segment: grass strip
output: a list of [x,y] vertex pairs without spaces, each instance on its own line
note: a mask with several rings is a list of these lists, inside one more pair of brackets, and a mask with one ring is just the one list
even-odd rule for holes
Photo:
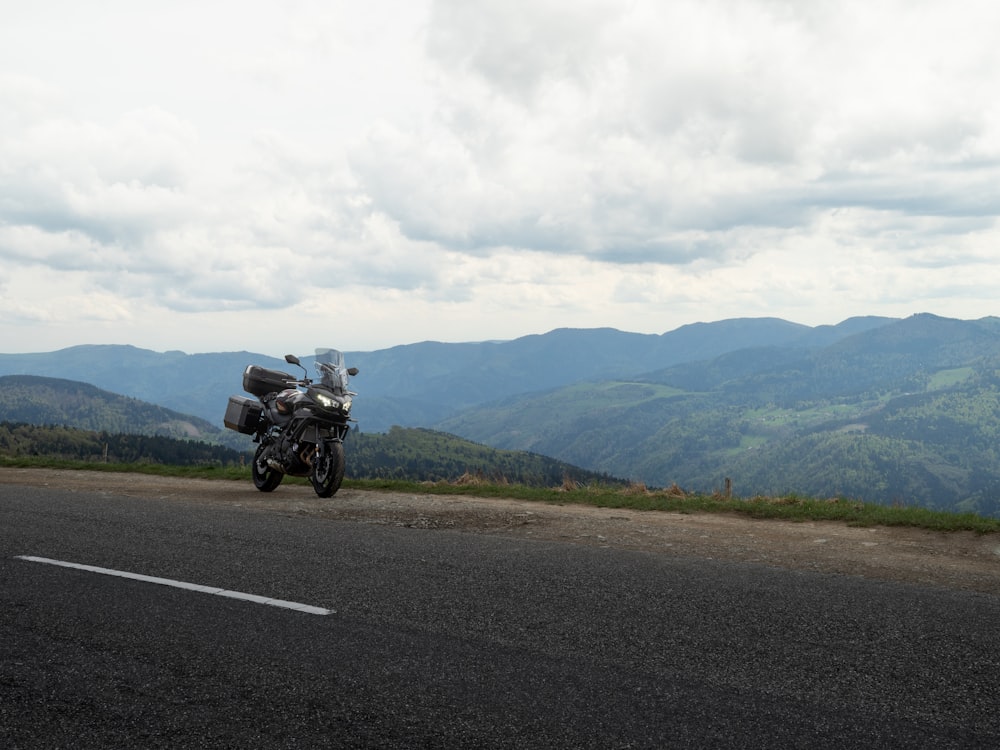
[[[342,487],[360,490],[445,495],[464,495],[488,498],[503,498],[562,505],[575,504],[612,508],[681,513],[726,513],[741,514],[753,518],[792,521],[835,521],[854,526],[902,526],[945,532],[968,531],[984,534],[1000,533],[1000,520],[971,513],[956,513],[917,507],[883,505],[846,498],[815,499],[792,494],[783,496],[725,497],[719,494],[687,493],[675,487],[657,490],[638,484],[624,488],[570,483],[552,488],[490,482],[466,475],[452,482],[423,482],[403,480],[373,480],[345,479]],[[250,467],[189,466],[137,463],[124,464],[58,460],[41,457],[0,458],[0,467],[38,468],[138,473],[161,476],[250,482]],[[306,482],[290,476],[286,481]]]

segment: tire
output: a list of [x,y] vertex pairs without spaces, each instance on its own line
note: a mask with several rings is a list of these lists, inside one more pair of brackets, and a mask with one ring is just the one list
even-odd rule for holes
[[343,443],[338,441],[326,441],[316,455],[310,479],[317,495],[322,498],[328,498],[335,494],[339,489],[343,480],[345,471],[345,456]]
[[257,449],[252,464],[252,475],[254,484],[259,491],[264,492],[271,492],[282,482],[284,475],[282,472],[272,469],[262,457],[266,447],[262,443]]

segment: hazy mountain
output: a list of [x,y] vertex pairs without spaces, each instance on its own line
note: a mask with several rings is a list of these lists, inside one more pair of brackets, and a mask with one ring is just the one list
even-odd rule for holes
[[88,383],[104,390],[161,405],[185,414],[196,415],[222,429],[222,419],[229,395],[242,392],[242,371],[250,363],[287,370],[289,366],[282,360],[244,352],[190,355],[176,351],[160,353],[129,346],[107,345],[83,345],[48,353],[22,354],[0,354],[0,375],[23,374],[59,378]]
[[[425,342],[370,352],[347,352],[348,364],[362,369],[351,385],[359,393],[354,412],[365,432],[385,432],[392,426],[428,426],[472,406],[508,396],[533,392],[587,380],[625,377],[750,347],[775,346],[818,348],[862,330],[876,329],[893,321],[882,318],[855,318],[835,326],[807,327],[774,318],[731,320],[685,326],[661,335],[628,333],[612,329],[561,329],[504,342],[456,343]],[[0,374],[29,374],[80,381],[206,419],[219,427],[229,395],[242,393],[242,372],[249,363],[301,374],[281,359],[247,352],[208,353],[190,355],[175,351],[160,353],[129,346],[78,346],[50,353],[0,354]],[[302,360],[313,375],[308,356]]]
[[580,381],[629,376],[681,363],[708,359],[724,353],[753,347],[774,346],[819,347],[861,331],[883,326],[893,320],[882,318],[853,318],[837,326],[812,328],[774,318],[732,320],[687,325],[662,335],[628,333],[613,329],[557,329],[545,334],[525,336],[511,341],[464,344],[421,343],[372,352],[349,354],[350,361],[363,368],[365,396],[415,397],[422,401],[433,401],[454,409],[512,394],[543,390]]

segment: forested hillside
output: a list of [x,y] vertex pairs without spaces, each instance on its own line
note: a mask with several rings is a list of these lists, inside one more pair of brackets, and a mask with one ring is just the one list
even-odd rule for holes
[[1000,516],[1000,321],[991,318],[972,323],[918,315],[904,321],[847,338],[821,349],[770,347],[738,351],[703,362],[687,363],[627,380],[580,384],[545,393],[503,400],[441,423],[438,428],[493,445],[539,452],[596,470],[605,470],[659,487],[675,483],[694,490],[713,491],[731,477],[736,492],[745,495],[796,492],[816,496],[846,496],[877,502],[973,511]]
[[476,443],[448,434],[425,429],[395,427],[386,434],[355,434],[350,436],[345,444],[348,458],[348,476],[354,478],[379,479],[414,479],[422,481],[452,481],[464,475],[471,475],[498,483],[512,483],[546,487],[559,486],[567,479],[582,484],[620,485],[626,482],[604,473],[590,471],[544,456],[520,451],[500,450]]
[[183,440],[160,436],[121,434],[51,425],[42,426],[20,423],[0,422],[0,457],[15,458],[35,457],[86,462],[141,463],[167,464],[175,466],[218,466],[239,465],[247,460],[244,455],[232,449],[199,441]]
[[[38,456],[85,461],[144,462],[177,465],[246,465],[255,447],[249,436],[217,428],[200,419],[73,381],[29,376],[0,376],[0,456]],[[612,477],[535,454],[495,449],[432,430],[393,428],[388,434],[351,432],[347,444],[349,478],[451,481],[467,473],[497,481],[542,486],[558,485],[566,478],[579,482],[615,483]]]
[[[625,483],[603,474],[588,471],[542,456],[515,451],[503,451],[472,443],[452,435],[414,428],[395,428],[387,434],[352,434],[346,443],[347,477],[354,479],[393,479],[414,481],[451,482],[470,477],[500,484],[521,484],[540,487],[560,486],[567,481],[581,484],[620,485]],[[43,458],[75,461],[193,466],[248,467],[253,454],[202,442],[164,437],[83,430],[62,426],[0,422],[0,458]]]
[[[610,329],[560,330],[507,342],[452,344],[427,342],[348,356],[362,371],[353,381],[359,467],[365,459],[363,448],[393,425],[428,428],[497,449],[525,451],[597,473],[646,483],[709,492],[722,488],[727,477],[739,495],[798,493],[821,497],[842,495],[871,501],[1000,514],[1000,457],[995,450],[1000,363],[1000,319],[956,320],[921,314],[904,319],[862,318],[812,328],[769,318],[693,324],[661,335],[630,334]],[[210,355],[158,354],[129,347],[79,347],[45,355],[0,355],[0,368],[88,371],[99,383],[114,382],[206,410],[208,422],[161,411],[122,418],[120,396],[87,406],[83,391],[51,391],[53,402],[38,388],[8,380],[8,398],[0,402],[0,418],[127,430],[166,435],[194,435],[249,450],[249,438],[220,428],[228,394],[240,392],[242,369],[250,362],[287,369],[285,363],[246,353]],[[115,421],[88,422],[94,409]],[[412,460],[406,452],[396,455],[400,464]]]
[[54,378],[20,375],[0,376],[0,418],[6,421],[43,425],[68,425],[87,430],[100,430],[110,432],[196,438],[205,440],[220,439],[222,430],[205,420],[132,398],[102,390],[89,384]]

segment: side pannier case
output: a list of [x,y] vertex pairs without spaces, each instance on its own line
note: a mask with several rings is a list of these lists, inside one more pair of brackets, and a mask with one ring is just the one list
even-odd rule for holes
[[263,397],[269,393],[281,391],[289,387],[287,383],[295,381],[295,377],[290,374],[253,365],[249,365],[246,369],[243,376],[243,387],[245,391],[259,397]]
[[251,434],[255,433],[259,424],[263,409],[262,405],[257,400],[242,396],[230,396],[224,419],[225,427],[245,434]]

